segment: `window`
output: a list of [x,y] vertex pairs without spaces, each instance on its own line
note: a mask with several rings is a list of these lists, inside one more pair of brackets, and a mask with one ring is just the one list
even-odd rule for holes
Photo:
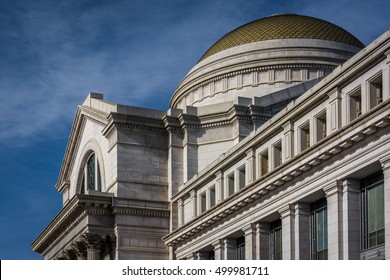
[[316,141],[318,142],[323,139],[327,136],[326,125],[326,111],[325,111],[321,113],[316,117]]
[[230,195],[234,194],[234,172],[233,172],[227,176],[227,189],[228,187],[227,192],[227,196],[232,196]]
[[237,239],[237,245],[236,250],[237,260],[245,260],[245,237],[243,236]]
[[206,192],[204,192],[200,194],[199,197],[199,207],[200,213],[202,213],[206,211]]
[[209,192],[210,196],[209,197],[209,202],[210,208],[214,206],[216,203],[215,189],[215,185],[214,184],[211,188],[210,186]]
[[81,193],[85,193],[89,190],[92,190],[101,191],[101,179],[100,168],[99,163],[95,155],[95,153],[92,153],[87,160],[86,164],[83,171],[83,174],[81,182]]
[[327,212],[327,203],[325,197],[324,199],[319,200],[312,204],[311,209],[311,225],[312,229],[311,233],[312,249],[312,259],[320,260],[324,260],[328,259],[328,235]]
[[239,187],[240,190],[242,188],[245,187],[246,183],[245,180],[246,182],[246,175],[245,164],[239,168],[238,171]]
[[361,116],[362,114],[361,92],[361,89],[359,86],[359,88],[349,95],[349,119],[351,121]]
[[273,154],[274,160],[273,158],[274,165],[273,167],[275,168],[280,165],[282,164],[282,150],[281,141],[280,141],[273,145]]
[[261,176],[262,176],[269,172],[268,171],[269,167],[268,166],[269,162],[268,149],[267,149],[261,153],[260,156],[260,168]]
[[362,244],[363,250],[369,249],[379,245],[384,244],[384,238],[385,234],[384,229],[384,189],[383,174],[384,173],[380,172],[366,178],[361,181],[361,185],[362,221]]
[[383,102],[383,89],[382,78],[382,74],[380,74],[369,82],[369,86],[370,104],[370,109],[378,105]]
[[300,127],[299,134],[300,140],[299,138],[300,144],[300,150],[301,152],[305,150],[310,147],[310,129],[309,122],[307,122],[307,123]]
[[271,255],[271,259],[276,260],[281,260],[282,258],[282,226],[281,221],[280,219],[275,221],[270,224],[270,239],[271,245],[270,243]]

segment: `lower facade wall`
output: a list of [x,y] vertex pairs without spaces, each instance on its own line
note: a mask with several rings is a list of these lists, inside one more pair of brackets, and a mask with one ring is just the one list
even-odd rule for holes
[[[272,249],[274,244],[271,238],[272,227],[275,221],[281,220],[281,259],[314,259],[318,258],[335,259],[390,259],[390,129],[386,128],[378,135],[372,136],[344,151],[326,162],[315,167],[303,175],[297,177],[284,186],[253,202],[173,247],[175,259],[275,259],[276,257]],[[382,174],[384,190],[384,243],[378,241],[378,245],[367,249],[363,248],[362,239],[362,223],[361,180],[378,172]],[[316,221],[312,218],[322,211],[313,208],[316,203],[322,199],[325,203],[326,215],[321,215],[325,219],[327,234],[316,239],[313,230]],[[318,239],[322,240],[326,247],[325,251],[318,253],[320,247]],[[243,246],[238,246],[239,240],[245,240]],[[378,234],[378,239],[382,240],[382,233]]]

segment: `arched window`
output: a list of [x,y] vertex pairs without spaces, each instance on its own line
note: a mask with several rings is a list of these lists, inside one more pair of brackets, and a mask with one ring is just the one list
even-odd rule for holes
[[92,190],[101,191],[101,179],[100,168],[99,163],[95,155],[95,153],[92,153],[88,158],[85,166],[83,170],[83,172],[81,184],[81,193],[86,193],[88,189],[89,190]]

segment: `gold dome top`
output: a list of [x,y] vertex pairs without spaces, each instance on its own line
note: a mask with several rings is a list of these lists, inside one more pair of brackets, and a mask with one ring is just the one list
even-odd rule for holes
[[292,14],[285,14],[281,15],[276,15],[256,20],[239,27],[224,36],[208,49],[208,51],[201,57],[200,61],[214,54],[233,47],[254,42],[276,39],[316,39],[332,41],[348,44],[360,48],[364,48],[364,44],[351,34],[340,27],[323,20],[311,17]]

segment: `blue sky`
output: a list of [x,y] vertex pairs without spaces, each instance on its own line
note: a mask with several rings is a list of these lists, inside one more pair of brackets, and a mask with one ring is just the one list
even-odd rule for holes
[[294,13],[316,17],[329,21],[346,29],[367,45],[390,28],[390,2],[386,0],[357,1],[347,0],[314,1],[306,0],[259,0],[255,1],[211,0],[204,1],[184,0],[128,0],[69,0],[65,1],[33,0],[0,0],[0,192],[0,259],[40,259],[39,255],[31,251],[30,245],[61,208],[62,201],[61,196],[54,187],[56,182],[77,105],[82,103],[89,92],[104,92],[105,99],[117,103],[166,110],[168,109],[170,97],[178,83],[212,44],[229,31],[252,20],[278,13]]

